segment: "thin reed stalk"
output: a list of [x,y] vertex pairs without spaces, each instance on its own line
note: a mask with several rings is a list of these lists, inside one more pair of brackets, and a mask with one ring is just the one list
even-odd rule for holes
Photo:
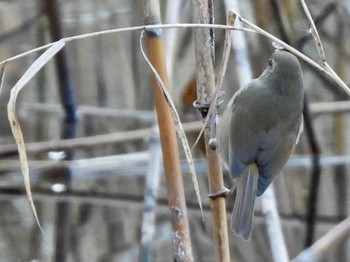
[[[171,218],[173,234],[174,261],[193,261],[192,249],[190,235],[187,211],[180,162],[180,157],[174,123],[173,117],[167,102],[159,86],[157,78],[153,75],[153,89],[159,126],[161,146],[162,146],[163,158],[169,206],[171,210]],[[146,38],[149,60],[157,72],[164,85],[169,89],[169,83],[165,61],[165,56],[162,38],[162,32],[159,28],[154,30],[146,30]],[[159,2],[156,0],[144,0],[143,4],[145,24],[160,24],[160,15]]]
[[[214,33],[212,29],[195,29],[194,32],[197,70],[196,74],[197,92],[197,103],[203,107],[207,106],[215,98],[216,86],[214,64],[215,55],[214,52]],[[221,197],[217,197],[210,200],[212,213],[213,231],[213,238],[216,256],[216,261],[225,262],[230,261],[226,207],[225,198]],[[216,131],[207,126],[204,130],[206,148],[208,163],[208,176],[210,193],[215,193],[221,191],[224,187],[223,176],[221,166],[217,152],[211,149],[209,145],[212,136],[211,133]],[[193,17],[195,22],[206,24],[212,23],[214,19],[213,14],[214,7],[212,1],[192,0]],[[205,119],[206,114],[202,115]]]

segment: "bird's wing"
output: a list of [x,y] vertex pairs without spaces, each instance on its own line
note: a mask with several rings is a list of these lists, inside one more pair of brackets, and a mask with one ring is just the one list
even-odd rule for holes
[[249,89],[244,88],[235,96],[231,108],[232,108],[231,115],[230,126],[228,129],[230,133],[228,136],[228,163],[231,177],[235,178],[241,175],[247,165],[254,163],[255,157],[258,147],[258,138],[255,134],[255,129],[253,125],[254,118],[251,114],[253,113],[249,104],[246,103],[246,101],[251,101],[248,99],[249,93]]
[[259,197],[263,193],[270,184],[275,176],[280,172],[287,161],[296,143],[299,136],[303,120],[301,115],[295,119],[290,119],[288,124],[286,120],[279,122],[281,123],[267,133],[264,138],[259,138],[266,141],[260,141],[260,146],[259,151],[257,155],[256,163],[258,167],[259,173],[258,189],[257,194]]
[[270,121],[265,109],[269,103],[270,95],[268,89],[264,87],[264,83],[255,79],[254,79],[238,91],[233,98],[231,105],[230,103],[231,112],[225,112],[230,114],[230,125],[227,130],[229,130],[228,138],[228,162],[231,176],[235,178],[239,176],[244,170],[246,166],[255,162],[256,157],[259,147],[259,137],[257,134],[261,128],[262,118],[265,121]]

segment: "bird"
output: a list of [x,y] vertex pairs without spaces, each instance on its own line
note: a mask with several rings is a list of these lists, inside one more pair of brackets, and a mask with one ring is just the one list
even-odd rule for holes
[[296,56],[286,50],[276,49],[269,60],[267,67],[258,78],[252,80],[237,91],[229,101],[218,124],[217,143],[219,154],[232,179],[236,193],[231,220],[231,228],[233,233],[248,241],[252,235],[254,206],[256,196],[261,196],[277,175],[281,172],[298,140],[303,127],[303,76],[300,64]]

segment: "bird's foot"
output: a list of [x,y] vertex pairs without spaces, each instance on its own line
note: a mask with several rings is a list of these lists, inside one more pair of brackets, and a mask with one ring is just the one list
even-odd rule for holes
[[224,100],[223,101],[222,97],[225,93],[225,91],[219,91],[217,95],[216,104],[217,108],[220,104],[222,104]]
[[[196,100],[193,103],[193,107],[201,112],[203,118],[205,118],[209,110],[211,104],[209,103],[203,103]],[[217,94],[215,103],[215,107],[218,108],[220,104],[224,103],[223,102],[222,96],[226,93],[223,91],[219,91]]]
[[227,189],[229,188],[224,187],[218,191],[214,193],[209,194],[208,197],[209,198],[213,200],[214,199],[219,198],[217,197],[222,197],[226,198],[231,191],[232,190]]

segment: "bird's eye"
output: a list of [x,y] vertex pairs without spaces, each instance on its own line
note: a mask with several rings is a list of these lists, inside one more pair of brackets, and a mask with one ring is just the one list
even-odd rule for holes
[[268,64],[271,68],[273,66],[273,62],[272,58],[270,58]]

